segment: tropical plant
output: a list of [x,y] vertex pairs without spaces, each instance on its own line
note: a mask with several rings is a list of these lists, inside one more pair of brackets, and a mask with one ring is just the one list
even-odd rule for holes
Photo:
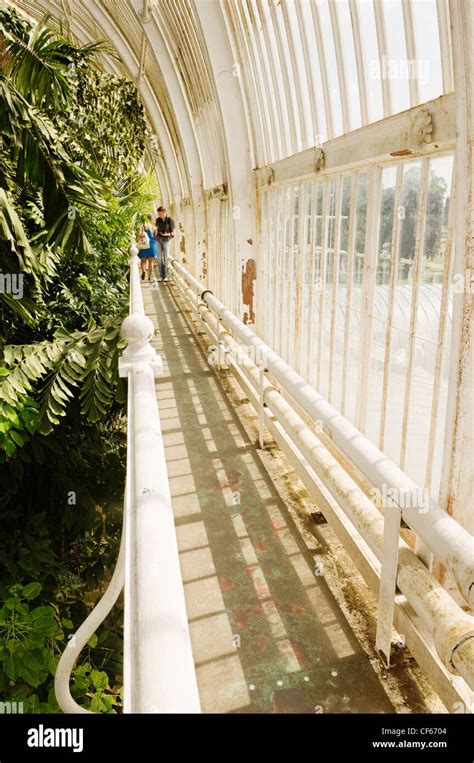
[[[78,47],[50,25],[47,17],[37,26],[0,1],[0,344],[0,674],[0,699],[24,702],[27,712],[59,712],[52,688],[54,668],[68,636],[85,619],[114,567],[120,533],[125,451],[124,386],[117,373],[117,360],[121,347],[119,328],[126,311],[129,232],[148,208],[152,197],[149,180],[138,174],[147,132],[142,104],[132,82],[101,73],[94,58],[104,43]],[[72,693],[89,708],[106,713],[120,709],[120,605],[90,644],[73,674]]]

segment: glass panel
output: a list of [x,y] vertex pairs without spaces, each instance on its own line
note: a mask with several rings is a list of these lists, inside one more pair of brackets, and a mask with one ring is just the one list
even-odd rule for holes
[[385,358],[391,266],[391,250],[393,233],[396,171],[396,167],[387,167],[382,170],[381,181],[380,216],[377,256],[376,279],[374,295],[369,384],[369,390],[367,407],[366,434],[377,445],[379,441]]
[[311,110],[309,88],[306,75],[306,71],[303,50],[296,11],[295,3],[301,0],[287,0],[286,5],[292,37],[292,42],[296,60],[298,78],[301,85],[302,105],[304,123],[308,140],[302,144],[304,149],[314,145],[314,132],[313,128]]
[[[453,157],[449,156],[431,160],[429,170],[424,246],[422,252],[421,275],[415,331],[416,335],[412,376],[412,384],[408,425],[406,470],[419,484],[424,484],[433,395],[442,294],[442,283],[445,264],[446,243]],[[447,378],[441,382],[447,384]]]
[[[286,108],[291,110],[291,117],[296,133],[296,145],[294,148],[294,152],[302,150],[303,146],[301,132],[301,127],[299,117],[299,113],[296,95],[296,90],[294,86],[294,78],[299,74],[293,71],[287,36],[284,22],[282,9],[280,4],[275,6],[276,18],[280,34],[283,57],[282,67],[285,67],[289,80],[289,92],[286,92]],[[286,90],[286,80],[284,80]]]
[[372,0],[360,0],[357,5],[359,16],[359,20],[361,39],[364,58],[365,70],[367,86],[369,118],[370,122],[376,121],[383,118],[383,108],[381,84],[381,71],[378,48],[375,21]]
[[420,103],[437,97],[443,93],[438,22],[436,0],[412,0],[412,10],[418,68],[418,75]]
[[332,111],[334,136],[340,135],[343,131],[339,84],[337,73],[337,64],[332,30],[328,0],[315,0],[318,7],[322,38],[324,47],[324,52],[328,77],[328,85]]
[[385,22],[387,45],[387,60],[382,62],[382,69],[381,76],[389,79],[391,84],[392,112],[397,113],[410,108],[409,79],[416,74],[416,62],[407,60],[404,24],[401,0],[383,0],[383,10]]
[[339,24],[338,23],[344,66],[349,114],[349,122],[351,131],[361,126],[361,119],[359,90],[357,72],[357,68],[352,30],[352,23],[350,13],[349,0],[339,0],[336,4],[336,8]]
[[420,191],[421,162],[405,164],[403,169],[402,196],[400,208],[395,212],[400,218],[400,240],[398,252],[391,347],[391,364],[387,403],[388,412],[385,435],[385,451],[393,461],[399,464],[404,401],[408,358],[408,349],[413,273],[418,206]]
[[310,4],[310,0],[299,0],[300,6],[304,21],[306,37],[308,42],[308,48],[312,53],[311,58],[312,74],[315,85],[315,92],[310,95],[316,99],[317,112],[319,116],[319,135],[313,135],[315,145],[327,140],[327,129],[325,109],[319,59],[317,52],[316,40],[313,21]]
[[[283,144],[290,148],[291,144],[289,121],[289,113],[284,84],[283,76],[275,34],[268,4],[264,3],[262,5],[265,17],[265,21],[267,28],[270,47],[268,53],[274,65],[278,90],[277,96],[280,100],[282,114],[284,125],[284,137]],[[285,149],[281,157],[287,156],[290,149]]]
[[346,306],[348,278],[348,245],[352,180],[351,176],[344,176],[342,180],[340,239],[338,250],[339,261],[338,284],[336,295],[335,322],[334,333],[333,380],[331,402],[337,409],[341,409],[342,380],[344,355],[344,341]]
[[248,5],[249,15],[252,20],[254,32],[253,38],[254,54],[259,64],[262,91],[265,95],[267,103],[266,113],[269,118],[267,125],[267,129],[271,137],[271,162],[281,156],[281,139],[279,133],[279,126],[275,92],[272,84],[270,68],[268,58],[268,52],[263,33],[263,29],[260,20],[255,0],[248,0]]

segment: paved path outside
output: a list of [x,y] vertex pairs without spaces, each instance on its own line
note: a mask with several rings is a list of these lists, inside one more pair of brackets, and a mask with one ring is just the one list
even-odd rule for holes
[[230,403],[180,311],[167,284],[144,285],[145,310],[160,332],[153,342],[163,361],[164,373],[156,383],[187,606],[202,709],[206,713],[229,712],[393,712],[393,708],[323,578],[315,574],[315,560],[309,552]]

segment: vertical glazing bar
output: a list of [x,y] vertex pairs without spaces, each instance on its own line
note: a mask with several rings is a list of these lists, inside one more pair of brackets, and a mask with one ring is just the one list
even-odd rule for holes
[[[405,33],[405,40],[408,59],[412,62],[416,61],[416,47],[412,15],[411,0],[402,0],[403,17]],[[410,104],[412,108],[419,103],[419,98],[418,79],[412,76],[409,79]]]
[[346,78],[345,74],[338,20],[337,13],[336,4],[329,1],[329,7],[336,59],[339,85],[339,95],[341,104],[341,108],[343,127],[343,132],[346,133],[350,131],[349,115],[347,95]]
[[279,270],[280,281],[279,286],[279,298],[278,302],[279,308],[276,312],[278,317],[277,318],[278,331],[277,338],[278,354],[283,355],[283,334],[285,330],[283,313],[285,294],[285,267],[286,245],[286,238],[288,207],[288,189],[284,187],[281,189],[282,199],[282,216],[280,234],[280,247],[279,245],[281,266]]
[[381,75],[381,81],[384,117],[390,116],[392,112],[391,105],[391,98],[390,81],[388,77],[384,75],[385,69],[384,62],[387,61],[387,48],[385,27],[383,11],[381,0],[373,0],[374,14],[375,18]]
[[343,175],[338,175],[336,179],[335,198],[335,228],[333,250],[333,285],[331,301],[332,301],[330,339],[329,366],[328,395],[328,400],[332,403],[332,393],[334,369],[334,354],[337,314],[337,301],[339,274],[340,252],[340,247],[342,191]]
[[294,34],[297,30],[292,30],[287,7],[288,0],[280,0],[280,2],[289,51],[292,70],[293,89],[296,95],[297,110],[298,116],[294,115],[294,118],[298,118],[300,127],[300,132],[302,139],[302,144],[301,148],[305,148],[311,145],[308,136],[307,126],[305,116],[305,111],[302,90],[302,85],[297,64],[295,48]]
[[[270,0],[270,17],[274,32],[277,45],[278,52],[284,85],[284,89],[286,96],[286,100],[285,107],[288,108],[292,103],[292,94],[294,91],[294,81],[290,78],[285,59],[284,47],[280,27],[278,22],[276,6],[274,4],[273,0]],[[291,142],[291,153],[298,153],[298,143],[295,114],[289,114],[289,126]]]
[[289,353],[288,349],[290,344],[289,339],[291,308],[292,272],[293,244],[294,208],[294,195],[295,189],[293,185],[286,188],[285,234],[284,249],[283,285],[282,298],[282,357],[287,363]]
[[448,0],[437,0],[437,11],[440,46],[440,52],[443,87],[443,92],[448,93],[454,90],[452,51],[450,28],[449,9]]
[[425,479],[425,487],[431,491],[436,431],[438,423],[438,415],[441,385],[443,366],[443,358],[446,341],[446,333],[449,303],[450,282],[453,264],[453,246],[455,198],[455,180],[453,176],[449,209],[447,231],[445,247],[445,259],[443,275],[442,292],[440,306],[440,314],[434,377],[433,395],[430,426],[428,442],[427,465]]
[[271,66],[269,60],[271,52],[268,46],[263,46],[261,36],[265,34],[263,28],[264,22],[261,18],[257,8],[256,0],[251,0],[252,4],[252,12],[255,23],[255,29],[254,36],[256,55],[260,62],[263,86],[265,91],[270,117],[269,132],[270,130],[270,149],[271,153],[269,160],[274,161],[281,157],[281,138],[278,128],[278,106],[276,89],[272,81]]
[[367,217],[368,221],[365,248],[361,309],[361,345],[358,388],[358,399],[356,425],[363,433],[366,427],[367,405],[370,386],[371,363],[370,363],[372,339],[373,313],[379,231],[380,204],[381,166],[374,166],[368,175],[369,191],[367,210]]
[[312,374],[314,367],[313,359],[314,351],[314,344],[313,340],[314,334],[314,284],[315,270],[316,248],[316,238],[317,222],[316,218],[317,208],[317,196],[318,180],[311,181],[311,213],[312,225],[311,232],[310,253],[311,263],[310,274],[308,311],[310,318],[307,333],[307,351],[306,378],[310,384],[314,383]]
[[328,216],[329,194],[329,180],[326,175],[323,179],[323,198],[322,221],[322,235],[321,250],[320,273],[319,308],[319,329],[317,361],[317,389],[320,389],[321,378],[322,351],[325,307],[326,275],[327,255],[327,246],[329,222]]
[[265,277],[262,298],[261,296],[258,314],[259,327],[261,327],[263,337],[268,342],[270,338],[269,335],[269,324],[273,312],[271,283],[272,271],[272,265],[271,261],[272,251],[271,228],[269,216],[269,195],[268,188],[260,192],[259,197],[261,205],[261,212],[260,216],[261,224],[261,236],[259,249],[263,263]]
[[405,465],[408,425],[412,383],[414,354],[416,338],[416,327],[418,310],[420,282],[423,263],[424,237],[426,221],[426,208],[428,188],[429,159],[425,158],[422,162],[419,203],[417,221],[413,270],[412,295],[408,344],[408,357],[403,416],[400,461],[400,468],[404,469]]
[[232,0],[231,7],[234,7],[235,28],[238,32],[240,40],[239,46],[241,50],[241,56],[245,63],[245,70],[248,92],[252,102],[253,121],[255,128],[257,143],[258,165],[263,166],[268,163],[266,140],[265,131],[265,126],[261,111],[262,100],[254,70],[252,64],[249,45],[247,42],[245,31],[245,25],[241,16],[240,4],[239,0]]
[[279,132],[279,145],[278,149],[279,153],[277,158],[282,158],[292,152],[288,148],[287,143],[283,108],[286,109],[286,103],[282,105],[278,80],[278,75],[276,69],[273,48],[271,44],[268,26],[268,20],[264,12],[262,5],[262,0],[256,0],[260,20],[264,37],[265,47],[267,51],[272,81],[272,85],[277,109]]
[[279,303],[278,297],[280,289],[281,269],[279,265],[281,262],[281,250],[282,252],[281,242],[282,210],[283,192],[281,188],[269,190],[274,199],[275,229],[274,266],[274,298],[273,300],[274,308],[272,324],[273,324],[272,333],[272,347],[277,348],[278,323],[280,315],[278,307]]
[[254,31],[251,24],[245,2],[238,0],[239,9],[242,27],[248,39],[247,52],[248,59],[256,94],[259,111],[259,117],[262,128],[262,143],[264,147],[263,164],[269,164],[272,153],[271,143],[272,121],[268,108],[267,100],[264,92],[262,88],[262,68],[259,63],[255,54],[255,46]]
[[251,81],[248,58],[246,58],[246,47],[242,41],[242,32],[240,23],[236,13],[236,0],[228,0],[226,7],[227,11],[234,33],[235,41],[240,57],[240,62],[238,65],[240,68],[239,75],[243,78],[244,88],[248,102],[251,116],[252,130],[252,140],[254,147],[257,163],[261,164],[263,155],[262,138],[260,132],[257,115],[258,113],[255,98],[255,92]]
[[350,216],[349,225],[347,271],[346,301],[345,308],[343,361],[342,379],[341,388],[341,412],[343,416],[345,412],[347,383],[348,367],[348,356],[351,319],[352,291],[353,283],[353,274],[356,240],[356,220],[357,198],[357,174],[353,172],[351,178]]
[[318,9],[315,0],[310,0],[317,47],[317,52],[320,66],[321,78],[323,90],[324,105],[325,109],[327,133],[328,139],[331,139],[334,135],[331,100],[329,90],[328,76],[325,57],[324,48]]
[[313,133],[311,137],[313,142],[309,145],[320,143],[320,131],[316,100],[316,83],[314,79],[313,70],[311,63],[311,58],[302,9],[301,2],[296,1],[295,5],[299,30],[302,46],[306,75],[309,91],[309,97],[311,112],[312,129]]
[[385,434],[389,385],[390,380],[391,360],[391,351],[393,327],[393,317],[394,313],[398,271],[398,257],[401,228],[401,200],[403,177],[403,163],[398,163],[396,173],[394,204],[394,209],[392,227],[391,250],[391,263],[390,282],[387,313],[387,326],[385,344],[385,351],[383,369],[383,379],[379,443],[379,447],[383,452],[385,445]]
[[306,255],[305,254],[305,242],[304,238],[306,211],[306,182],[302,182],[299,187],[298,202],[299,215],[298,218],[298,244],[295,255],[296,261],[294,270],[296,271],[296,280],[294,285],[295,293],[295,304],[293,326],[293,341],[289,344],[292,348],[292,366],[299,374],[301,370],[301,336],[303,332],[302,322],[305,317],[302,309],[305,284],[304,280]]
[[352,24],[352,28],[358,81],[361,118],[361,122],[362,126],[367,125],[369,120],[368,113],[367,88],[366,78],[359,22],[359,18],[356,0],[349,0],[350,12]]

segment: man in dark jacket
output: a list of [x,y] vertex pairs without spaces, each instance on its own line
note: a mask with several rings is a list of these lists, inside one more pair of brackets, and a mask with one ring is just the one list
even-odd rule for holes
[[175,224],[173,219],[167,215],[166,209],[161,206],[157,209],[158,215],[156,219],[156,235],[158,255],[158,261],[161,277],[159,280],[166,282],[168,281],[168,251],[174,236]]

